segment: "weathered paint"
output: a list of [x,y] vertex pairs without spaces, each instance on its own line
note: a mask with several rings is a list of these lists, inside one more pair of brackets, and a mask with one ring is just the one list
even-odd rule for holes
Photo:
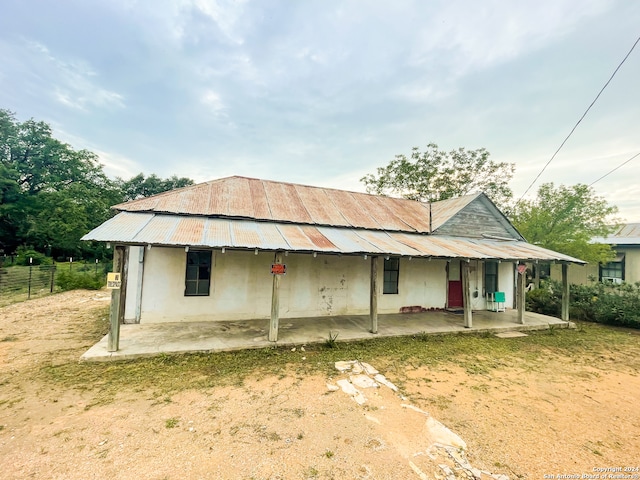
[[[447,235],[451,235],[471,237],[480,237],[486,235],[523,240],[522,237],[506,218],[485,195],[478,195],[451,216],[438,227],[434,227],[433,233]],[[437,208],[437,203],[432,206]]]
[[[270,318],[272,291],[272,278],[270,270],[274,254],[239,251],[214,252],[213,259],[211,291],[209,296],[184,297],[184,283],[186,256],[184,249],[160,247],[154,247],[146,252],[144,274],[145,293],[142,299],[141,323],[177,321],[232,320]],[[285,318],[369,313],[370,261],[358,256],[291,254],[282,258],[287,267],[287,274],[281,277],[279,306],[280,318]],[[419,305],[428,308],[444,308],[446,293],[445,261],[401,258],[400,263],[399,294],[382,294],[383,277],[382,259],[378,271],[378,313],[397,313],[404,305]]]
[[407,200],[332,189],[234,176],[186,187],[150,197],[132,201],[114,206],[116,210],[134,212],[147,212],[252,219],[265,221],[338,226],[428,233],[429,229],[429,209],[427,204]]
[[136,246],[131,246],[129,249],[128,272],[128,277],[126,297],[127,301],[125,306],[124,319],[124,323],[135,323],[140,319],[138,317],[142,291],[142,282],[144,247]]

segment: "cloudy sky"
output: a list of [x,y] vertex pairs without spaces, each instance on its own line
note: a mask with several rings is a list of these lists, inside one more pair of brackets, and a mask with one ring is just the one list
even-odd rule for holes
[[[87,148],[99,154],[108,174],[127,178],[138,173],[188,176],[199,182],[233,174],[363,191],[359,178],[414,147],[436,142],[442,149],[485,147],[495,160],[517,164],[512,187],[518,198],[546,163],[640,35],[640,2],[628,0],[412,0],[257,0],[251,1],[199,0],[2,0],[0,7],[0,107],[14,111],[21,120],[32,117],[52,124],[55,136],[77,148]],[[542,182],[589,184],[640,151],[640,49],[639,45],[531,192]],[[593,186],[600,195],[619,207],[622,219],[640,222],[640,156]]]

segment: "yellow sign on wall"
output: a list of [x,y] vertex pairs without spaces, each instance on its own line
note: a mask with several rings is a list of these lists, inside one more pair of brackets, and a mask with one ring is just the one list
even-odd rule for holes
[[120,289],[121,287],[121,274],[119,273],[109,272],[107,275],[107,289]]

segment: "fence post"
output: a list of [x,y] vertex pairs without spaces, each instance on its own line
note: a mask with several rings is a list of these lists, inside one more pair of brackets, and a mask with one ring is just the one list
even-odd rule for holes
[[30,298],[31,291],[32,275],[32,257],[30,257],[29,262],[29,269],[28,288],[28,301]]
[[54,287],[54,276],[56,268],[55,262],[54,262],[51,267],[50,284],[50,293],[53,293]]

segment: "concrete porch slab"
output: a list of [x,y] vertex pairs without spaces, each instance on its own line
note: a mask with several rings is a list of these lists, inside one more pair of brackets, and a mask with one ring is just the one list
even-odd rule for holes
[[155,355],[194,352],[218,352],[281,346],[291,346],[326,342],[330,334],[337,335],[338,342],[370,339],[380,337],[406,336],[424,333],[431,334],[525,331],[547,329],[551,326],[570,328],[573,324],[559,319],[534,313],[525,312],[525,325],[517,324],[517,311],[509,309],[505,312],[473,311],[473,328],[464,328],[462,315],[444,311],[401,314],[386,314],[378,316],[378,334],[371,334],[368,315],[358,315],[281,319],[277,343],[268,341],[269,319],[235,321],[158,323],[154,324],[125,324],[120,326],[120,349],[116,352],[107,352],[107,335],[80,357],[84,361],[122,360]]

